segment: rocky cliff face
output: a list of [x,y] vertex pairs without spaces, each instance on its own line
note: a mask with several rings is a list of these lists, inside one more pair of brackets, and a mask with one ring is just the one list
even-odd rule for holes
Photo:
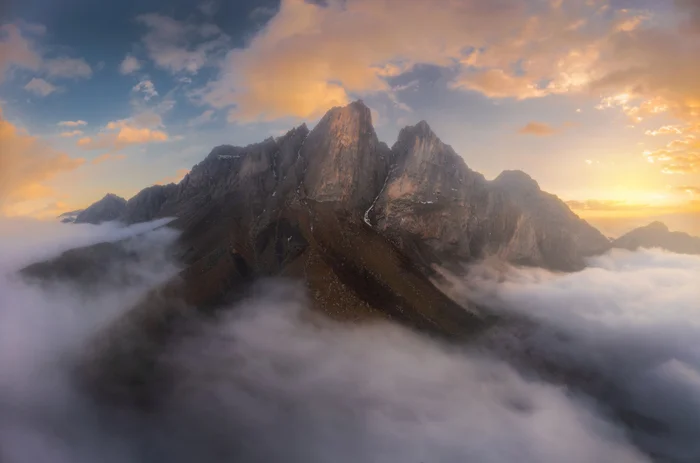
[[652,222],[649,225],[635,229],[612,242],[613,247],[631,250],[635,250],[639,248],[659,248],[678,253],[689,254],[700,254],[700,237],[695,237],[682,232],[671,232],[666,225],[660,222]]
[[393,149],[391,171],[382,192],[366,215],[367,222],[392,237],[404,249],[414,248],[417,241],[433,252],[435,261],[464,260],[496,255],[507,261],[520,264],[541,266],[558,270],[575,270],[584,267],[583,257],[605,251],[609,246],[608,240],[594,228],[579,218],[559,199],[540,190],[539,185],[525,173],[518,171],[507,171],[491,182],[486,181],[482,175],[469,169],[462,158],[449,146],[441,142],[424,121],[415,126],[403,129]]
[[350,210],[363,209],[369,207],[379,191],[386,177],[389,163],[390,151],[386,145],[379,142],[371,122],[370,109],[360,102],[355,102],[346,107],[331,109],[308,136],[300,153],[305,165],[303,184],[304,190],[308,198],[318,202],[335,202]]
[[74,223],[83,223],[98,224],[104,222],[117,220],[121,219],[126,207],[127,202],[125,199],[113,194],[108,194],[103,198],[90,206],[79,214],[77,216]]
[[560,199],[553,195],[542,191],[536,181],[522,171],[504,171],[491,183],[492,193],[492,200],[515,212],[514,217],[515,228],[508,231],[508,238],[497,244],[497,250],[491,249],[505,260],[521,264],[553,268],[559,270],[569,270],[583,268],[585,257],[602,253],[610,248],[609,240],[596,229],[573,213]]
[[370,110],[360,101],[343,108],[332,108],[311,132],[304,124],[282,136],[244,147],[218,146],[177,185],[155,186],[143,190],[126,204],[120,218],[128,224],[160,217],[177,217],[172,225],[182,230],[179,256],[186,268],[182,275],[187,302],[198,307],[216,306],[252,279],[267,276],[291,277],[305,281],[314,306],[336,318],[353,320],[382,317],[398,320],[419,329],[447,335],[462,335],[481,323],[480,318],[452,302],[432,285],[433,263],[459,268],[459,264],[495,254],[511,262],[565,270],[581,268],[584,256],[606,249],[607,239],[571,212],[558,198],[542,192],[536,182],[522,172],[505,172],[492,182],[470,169],[456,152],[440,140],[425,122],[404,129],[392,149],[379,141],[372,126]]

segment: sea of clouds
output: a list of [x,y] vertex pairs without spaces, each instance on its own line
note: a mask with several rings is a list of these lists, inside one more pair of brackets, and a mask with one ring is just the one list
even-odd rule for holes
[[[465,277],[452,278],[451,296],[475,301],[505,317],[537,321],[495,330],[470,346],[448,345],[392,325],[351,326],[338,324],[310,313],[306,295],[299,283],[274,280],[258,283],[244,301],[216,317],[192,321],[180,337],[159,349],[158,368],[170,373],[154,407],[146,412],[102,401],[76,385],[77,368],[87,349],[149,291],[176,276],[178,267],[164,257],[177,236],[160,222],[133,227],[76,225],[0,221],[2,263],[0,269],[0,462],[230,462],[446,462],[529,463],[648,462],[657,454],[676,462],[698,461],[700,450],[694,431],[700,427],[700,258],[654,251],[614,252],[593,259],[582,273],[558,274],[536,269],[474,266]],[[65,284],[37,285],[17,277],[18,268],[77,246],[132,238],[130,250],[144,255],[135,269],[141,276],[130,287],[104,285],[88,294]],[[630,426],[629,416],[644,426]]]

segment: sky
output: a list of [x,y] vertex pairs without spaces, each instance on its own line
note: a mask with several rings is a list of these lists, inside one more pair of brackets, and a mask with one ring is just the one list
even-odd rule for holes
[[522,169],[536,179],[542,188],[566,200],[573,210],[611,236],[660,218],[671,227],[700,235],[700,9],[698,0],[344,0],[187,0],[94,1],[86,0],[3,0],[0,4],[0,215],[54,219],[60,213],[85,207],[109,192],[129,198],[148,185],[178,181],[217,144],[244,145],[276,136],[306,121],[311,126],[329,109],[361,98],[371,109],[379,138],[391,145],[402,127],[426,119],[440,138],[456,150],[471,168],[492,179],[506,169]]

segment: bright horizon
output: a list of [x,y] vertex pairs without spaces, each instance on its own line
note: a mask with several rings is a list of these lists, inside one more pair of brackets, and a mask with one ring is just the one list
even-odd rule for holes
[[504,170],[522,169],[607,235],[615,236],[656,219],[672,228],[700,236],[700,64],[693,57],[700,56],[700,7],[693,1],[662,2],[621,0],[509,0],[504,2],[371,0],[199,2],[129,1],[99,5],[78,0],[59,2],[32,0],[0,8],[0,215],[52,219],[66,211],[83,208],[110,192],[129,198],[148,185],[178,181],[217,144],[245,145],[281,134],[305,121],[311,128],[328,109],[361,98],[371,109],[379,139],[392,145],[401,127],[426,120],[440,138],[464,158],[468,166],[492,179]]

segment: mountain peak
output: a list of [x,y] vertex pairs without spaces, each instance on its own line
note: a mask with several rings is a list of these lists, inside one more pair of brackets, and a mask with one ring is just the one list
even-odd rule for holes
[[127,201],[123,198],[115,194],[111,193],[107,193],[102,199],[103,201],[106,200],[114,200],[122,202],[126,202]]
[[524,172],[519,170],[504,170],[493,182],[498,185],[509,189],[528,190],[540,191],[539,184],[534,179]]
[[366,106],[362,100],[357,100],[345,106],[337,106],[330,109],[325,115],[321,122],[325,120],[348,121],[354,120],[357,118],[365,125],[372,126],[371,114],[371,110]]
[[667,225],[662,222],[658,221],[654,221],[647,225],[645,228],[649,230],[664,232],[669,232],[669,227],[668,229]]
[[75,223],[84,223],[97,224],[118,219],[126,207],[127,201],[123,198],[111,193],[108,193],[100,200],[90,206],[79,214],[75,219]]

